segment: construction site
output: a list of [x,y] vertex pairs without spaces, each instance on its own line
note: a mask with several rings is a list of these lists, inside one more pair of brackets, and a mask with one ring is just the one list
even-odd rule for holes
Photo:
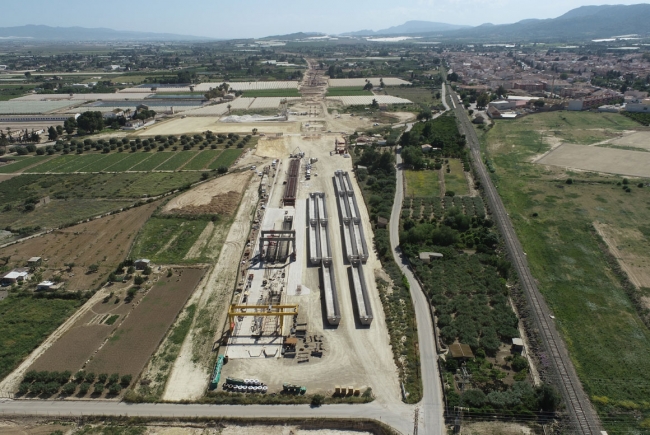
[[[257,380],[270,392],[287,391],[287,385],[303,387],[310,393],[341,394],[342,388],[354,394],[369,388],[379,397],[395,400],[401,395],[375,279],[381,267],[369,245],[373,237],[367,211],[352,171],[352,160],[348,154],[347,139],[343,134],[315,134],[306,127],[301,134],[289,134],[259,142],[257,153],[264,155],[266,144],[272,145],[274,160],[258,169],[260,198],[241,263],[235,295],[228,312],[228,322],[220,352],[220,362],[213,373],[211,388],[233,392],[233,384],[243,380]],[[326,110],[314,110],[314,103],[306,101],[291,109],[302,114],[303,126],[317,120],[327,129],[330,120]],[[237,388],[245,392],[259,385],[242,385]]]

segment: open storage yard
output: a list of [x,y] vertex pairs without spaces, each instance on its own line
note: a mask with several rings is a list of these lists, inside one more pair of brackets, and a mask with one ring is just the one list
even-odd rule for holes
[[327,101],[337,101],[341,102],[344,106],[355,105],[371,105],[374,99],[379,104],[411,104],[412,102],[404,98],[395,97],[390,95],[369,95],[367,96],[353,96],[327,97]]

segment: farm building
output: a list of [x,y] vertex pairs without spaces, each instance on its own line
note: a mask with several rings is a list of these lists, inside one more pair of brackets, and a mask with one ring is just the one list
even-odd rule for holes
[[31,258],[27,260],[27,266],[31,268],[35,268],[41,265],[42,263],[42,258],[40,257],[31,257]]
[[134,262],[135,269],[138,270],[143,270],[150,266],[150,262],[151,263],[149,259],[139,259]]
[[522,339],[520,338],[513,338],[512,341],[512,351],[517,353],[520,354],[523,352],[524,348],[524,343]]
[[62,284],[58,284],[54,282],[50,281],[44,281],[40,283],[37,286],[36,290],[39,291],[52,291],[60,289],[62,286]]
[[443,258],[443,254],[439,253],[429,252],[421,252],[419,255],[420,260],[424,262],[425,263],[430,263],[432,259],[433,260]]
[[15,270],[8,273],[4,276],[0,282],[1,286],[8,286],[20,282],[24,281],[28,276],[28,272],[23,270]]
[[474,355],[469,345],[465,344],[455,343],[448,347],[452,358],[465,360],[468,359],[473,359]]

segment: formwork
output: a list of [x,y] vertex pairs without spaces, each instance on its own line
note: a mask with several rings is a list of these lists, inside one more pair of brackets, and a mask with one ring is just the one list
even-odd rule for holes
[[299,172],[300,168],[300,159],[291,159],[289,166],[288,174],[286,182],[285,190],[283,198],[283,204],[286,206],[295,206],[298,183]]

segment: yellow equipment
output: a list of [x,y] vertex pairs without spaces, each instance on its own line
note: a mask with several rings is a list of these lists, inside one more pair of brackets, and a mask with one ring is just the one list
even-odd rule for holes
[[283,324],[284,316],[298,316],[298,305],[240,305],[232,304],[229,309],[228,313],[231,331],[234,329],[234,318],[241,316],[267,317],[274,316],[280,316],[280,331],[283,331]]

